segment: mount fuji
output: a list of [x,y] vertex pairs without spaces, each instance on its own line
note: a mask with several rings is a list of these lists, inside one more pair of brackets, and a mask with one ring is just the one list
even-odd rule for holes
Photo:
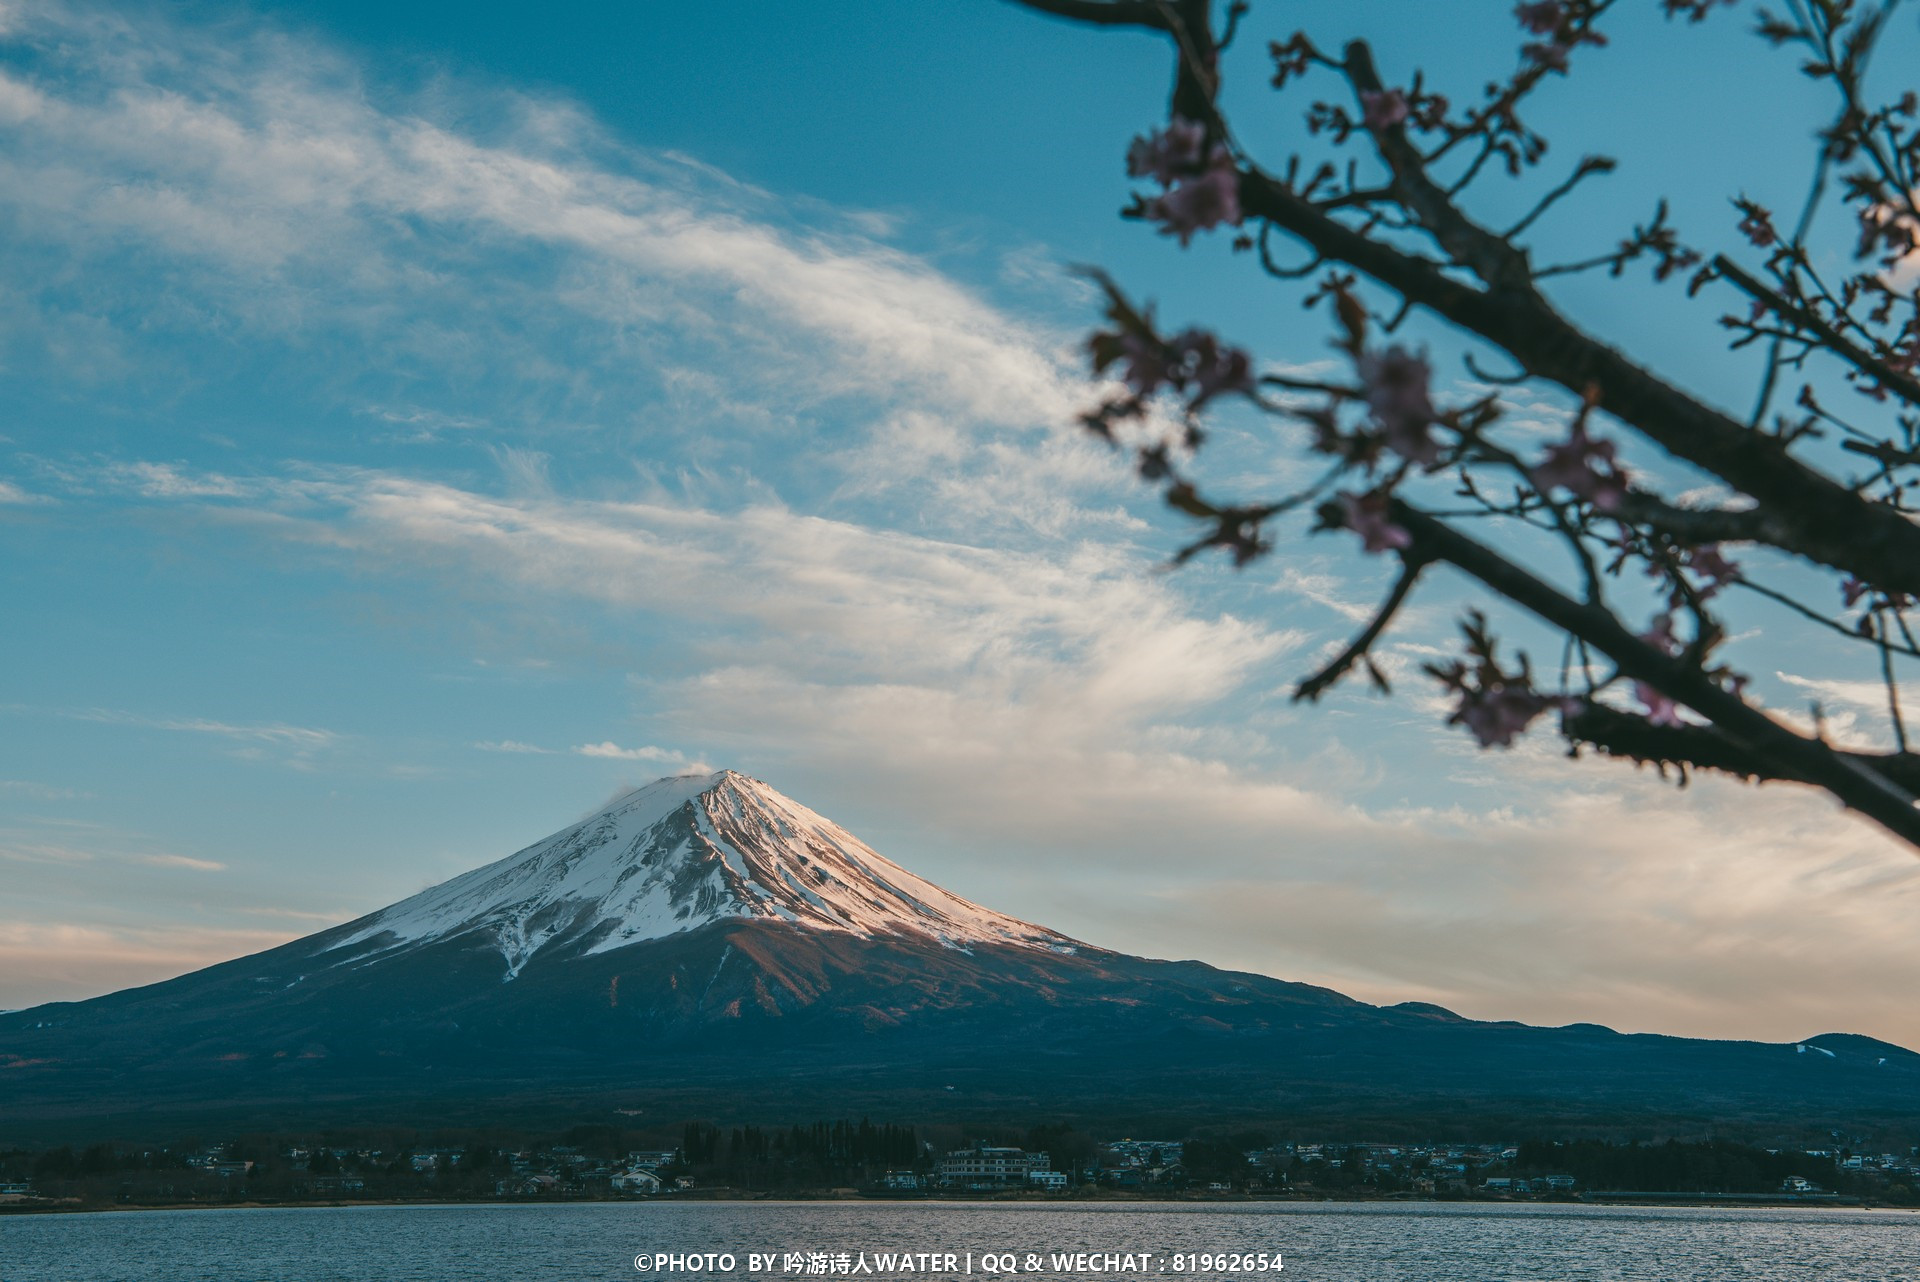
[[1376,1007],[1315,986],[1108,951],[967,901],[893,863],[835,824],[755,779],[727,771],[657,780],[527,849],[318,935],[142,988],[0,1015],[0,1140],[248,1123],[267,1129],[332,1121],[450,1122],[632,1115],[668,1122],[699,1115],[774,1120],[856,1111],[903,1118],[1328,1119],[1373,1127],[1508,1122],[1779,1125],[1909,1123],[1920,1114],[1920,1055],[1863,1037],[1833,1034],[1785,1045],[1622,1034],[1590,1024],[1551,1028],[1468,1020],[1430,1004]]
[[350,925],[351,934],[327,948],[354,960],[399,954],[450,938],[494,942],[506,966],[502,979],[511,982],[542,949],[558,955],[592,955],[729,922],[774,922],[867,939],[885,936],[925,937],[961,951],[978,944],[1027,946],[1072,953],[1080,946],[1043,928],[974,905],[888,861],[848,832],[758,781],[729,770],[663,779],[619,797],[601,812],[517,854],[443,883]]

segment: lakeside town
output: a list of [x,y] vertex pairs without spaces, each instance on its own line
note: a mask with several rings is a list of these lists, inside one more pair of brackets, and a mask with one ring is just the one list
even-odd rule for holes
[[1117,1199],[1420,1199],[1680,1201],[1920,1206],[1920,1145],[1895,1152],[1866,1151],[1860,1139],[1834,1131],[1828,1147],[1768,1148],[1717,1140],[1617,1143],[1593,1140],[1466,1143],[1274,1142],[1264,1135],[1094,1139],[1065,1126],[1036,1127],[1023,1142],[941,1142],[910,1127],[845,1121],[782,1128],[686,1126],[679,1145],[631,1148],[619,1127],[580,1126],[554,1140],[450,1143],[408,1135],[358,1142],[267,1135],[156,1147],[105,1144],[0,1153],[0,1211],[78,1210],[119,1207],[408,1201],[694,1199],[803,1197]]

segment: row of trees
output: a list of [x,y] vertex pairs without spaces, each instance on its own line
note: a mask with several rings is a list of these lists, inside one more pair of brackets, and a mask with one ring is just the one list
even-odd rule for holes
[[1797,1176],[1829,1191],[1902,1202],[1916,1200],[1910,1180],[1879,1181],[1869,1174],[1842,1170],[1832,1156],[1819,1157],[1795,1150],[1770,1150],[1728,1141],[1681,1142],[1672,1140],[1656,1144],[1619,1144],[1588,1140],[1559,1142],[1533,1141],[1521,1145],[1514,1166],[1516,1174],[1571,1174],[1583,1189],[1757,1194],[1777,1192],[1787,1178]]
[[855,1186],[873,1183],[890,1170],[913,1170],[924,1166],[924,1151],[914,1127],[861,1119],[776,1127],[742,1126],[726,1129],[703,1122],[688,1123],[683,1130],[681,1153],[686,1169],[699,1183],[749,1188]]

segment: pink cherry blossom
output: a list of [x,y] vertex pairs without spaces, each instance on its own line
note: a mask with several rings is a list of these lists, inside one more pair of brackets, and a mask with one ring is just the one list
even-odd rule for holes
[[1230,154],[1223,148],[1216,148],[1205,171],[1198,176],[1183,179],[1164,194],[1145,202],[1144,211],[1148,217],[1159,223],[1163,234],[1178,236],[1182,246],[1188,245],[1195,231],[1210,229],[1221,224],[1237,225],[1243,220],[1239,200],[1239,176]]
[[1410,108],[1404,93],[1398,89],[1389,89],[1381,91],[1363,91],[1359,94],[1363,110],[1363,121],[1368,129],[1378,132],[1403,124],[1410,116]]
[[1570,51],[1569,46],[1557,41],[1527,43],[1522,48],[1521,53],[1531,61],[1541,66],[1557,71],[1565,72],[1568,68]]
[[1647,720],[1653,725],[1670,727],[1683,725],[1678,706],[1674,700],[1645,682],[1635,681],[1633,688],[1635,697],[1640,701],[1647,713]]
[[1664,611],[1655,615],[1648,630],[1638,635],[1638,639],[1667,655],[1677,654],[1682,646],[1673,633],[1673,619],[1671,613]]
[[1216,396],[1230,392],[1250,393],[1254,388],[1251,357],[1242,349],[1222,345],[1213,333],[1197,329],[1189,329],[1175,338],[1172,345],[1180,353],[1183,380],[1191,382],[1195,393],[1188,408],[1196,409]]
[[1716,594],[1728,584],[1739,580],[1742,574],[1739,565],[1725,557],[1717,543],[1692,549],[1687,555],[1687,565],[1704,580],[1697,588],[1698,594],[1703,600]]
[[1764,248],[1772,246],[1778,240],[1778,233],[1772,224],[1769,212],[1756,204],[1746,203],[1741,206],[1744,215],[1737,228],[1755,247]]
[[1489,689],[1462,689],[1459,704],[1448,723],[1463,725],[1482,747],[1511,747],[1513,742],[1539,715],[1554,709],[1567,710],[1570,701],[1541,694],[1525,686],[1499,685]]
[[1559,29],[1564,15],[1562,7],[1558,0],[1540,0],[1535,3],[1520,3],[1515,10],[1515,16],[1526,30],[1537,35],[1550,35]]
[[1128,175],[1139,178],[1152,177],[1164,186],[1171,186],[1180,178],[1191,175],[1200,169],[1206,128],[1201,124],[1176,115],[1165,128],[1134,139],[1127,153]]
[[1125,363],[1122,378],[1132,390],[1142,396],[1149,396],[1163,384],[1171,381],[1175,373],[1166,347],[1154,336],[1127,331],[1119,336],[1120,359]]
[[1361,536],[1365,552],[1374,553],[1409,547],[1412,541],[1410,532],[1389,520],[1387,499],[1383,494],[1376,492],[1361,496],[1343,493],[1338,496],[1345,526]]
[[1430,395],[1431,366],[1423,355],[1415,355],[1396,345],[1383,352],[1363,352],[1355,366],[1363,384],[1363,395],[1388,447],[1412,461],[1430,466],[1439,459],[1439,447],[1428,431],[1435,414]]
[[1251,357],[1245,350],[1225,345],[1213,333],[1196,327],[1165,340],[1146,328],[1130,328],[1095,336],[1096,360],[1104,364],[1120,364],[1122,379],[1139,398],[1150,397],[1164,386],[1189,397],[1188,410],[1196,410],[1215,397],[1229,392],[1252,393],[1255,389]]
[[1615,444],[1610,441],[1595,441],[1588,436],[1583,423],[1576,423],[1565,442],[1550,448],[1544,458],[1530,470],[1533,481],[1543,493],[1560,487],[1591,503],[1601,512],[1614,512],[1627,493],[1627,474],[1615,461]]

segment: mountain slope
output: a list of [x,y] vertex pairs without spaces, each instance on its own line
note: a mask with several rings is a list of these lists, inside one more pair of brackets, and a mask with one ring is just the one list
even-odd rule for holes
[[842,829],[753,779],[723,772],[658,781],[524,851],[326,932],[148,987],[0,1016],[0,1138],[239,1116],[266,1126],[373,1117],[412,1121],[609,1110],[779,1118],[855,1109],[895,1116],[1242,1116],[1656,1118],[1838,1123],[1920,1118],[1920,1056],[1867,1038],[1827,1037],[1794,1046],[1624,1035],[1586,1024],[1556,1030],[1470,1021],[1431,1005],[1373,1007],[1319,987],[1100,950],[959,898],[889,862]]

